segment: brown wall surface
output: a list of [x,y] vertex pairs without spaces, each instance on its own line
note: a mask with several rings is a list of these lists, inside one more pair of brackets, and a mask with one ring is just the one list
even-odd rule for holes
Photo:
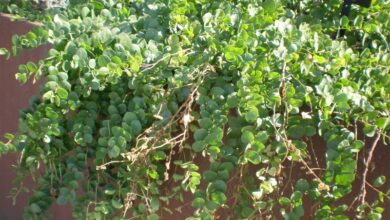
[[[46,57],[49,48],[48,44],[33,50],[26,50],[16,57],[11,57],[8,61],[4,56],[0,56],[0,139],[5,132],[13,133],[17,131],[18,125],[19,110],[28,106],[29,100],[33,95],[39,94],[38,83],[34,85],[31,81],[24,85],[20,85],[15,78],[15,74],[18,70],[18,65],[26,63],[29,61],[37,61],[42,58]],[[16,164],[17,154],[9,154],[0,157],[0,220],[17,220],[22,219],[23,210],[27,202],[28,195],[25,193],[20,193],[16,205],[12,205],[12,200],[7,197],[10,191],[13,186],[12,181],[16,176],[12,164]],[[0,14],[0,48],[11,49],[11,39],[14,34],[23,34],[27,32],[32,28],[32,24],[20,21],[14,22],[6,15]],[[70,209],[54,205],[52,211],[53,219],[64,220],[72,219],[70,213]],[[32,181],[28,180],[26,185],[32,185]]]
[[[25,50],[18,56],[7,60],[2,56],[0,56],[0,139],[5,132],[15,133],[17,129],[19,110],[28,106],[28,103],[31,96],[39,93],[38,85],[30,82],[22,86],[15,79],[14,75],[18,69],[18,65],[31,61],[37,61],[46,56],[49,46],[46,45],[34,50]],[[28,194],[22,193],[18,198],[16,206],[13,206],[11,199],[6,198],[10,190],[13,186],[11,182],[15,175],[15,171],[11,166],[16,162],[17,154],[0,156],[0,220],[17,220],[22,219],[23,209],[27,202]],[[11,38],[13,34],[22,34],[31,29],[32,25],[26,22],[13,22],[6,16],[0,14],[0,48],[3,47],[10,49],[11,43]],[[372,182],[375,177],[384,173],[390,180],[390,147],[381,143],[376,150],[369,177],[369,182]],[[160,213],[162,219],[171,220],[179,220],[184,219],[192,214],[191,201],[191,195],[187,194],[184,202],[173,201],[168,208],[174,210],[178,207],[182,207],[182,212],[175,211],[171,215],[163,211]],[[320,167],[325,167],[325,152],[326,147],[324,143],[319,137],[313,139],[314,151],[309,154],[316,154],[319,160]],[[52,219],[57,220],[72,220],[70,207],[61,207],[55,204],[51,210]],[[291,180],[296,180],[304,176],[308,177],[301,165],[295,163],[293,166],[294,175]],[[354,192],[347,196],[344,202],[350,203],[359,193],[359,186],[361,179],[357,178],[354,187]],[[208,162],[206,158],[197,157],[196,162],[204,171],[207,168]],[[377,197],[377,193],[372,189],[368,188],[368,200],[371,201]],[[227,209],[223,209],[219,212],[221,220],[228,219],[227,215],[231,211]],[[382,219],[390,219],[390,203],[387,201],[387,209]],[[176,184],[167,184],[163,186],[165,190],[169,191]],[[361,161],[358,164],[358,173],[362,173],[364,165]],[[390,187],[390,183],[388,182],[379,189],[384,191]],[[359,153],[359,157],[367,156],[367,149]],[[280,219],[279,210],[275,210],[275,218]],[[234,180],[229,186],[229,190],[235,189]],[[287,171],[291,165],[288,162],[283,165]],[[26,184],[30,187],[34,185],[30,179]],[[308,207],[311,203],[306,198],[304,202]],[[306,213],[305,219],[312,219],[311,215]],[[368,147],[371,140],[365,140]]]

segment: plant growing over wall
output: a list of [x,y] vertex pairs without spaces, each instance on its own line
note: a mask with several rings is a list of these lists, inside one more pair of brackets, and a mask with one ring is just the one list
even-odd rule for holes
[[[43,23],[24,36],[14,36],[12,53],[17,54],[22,48],[33,48],[45,43],[53,45],[48,57],[38,62],[21,65],[15,77],[23,84],[30,78],[45,80],[40,95],[29,108],[21,112],[19,131],[16,135],[7,134],[8,142],[1,144],[1,152],[17,151],[21,153],[17,165],[17,182],[21,184],[26,175],[34,176],[38,184],[25,210],[25,219],[41,219],[52,203],[71,204],[76,219],[125,219],[131,217],[143,219],[159,219],[159,213],[169,211],[165,206],[171,199],[183,199],[183,191],[191,194],[194,211],[190,219],[214,219],[220,211],[231,210],[232,219],[270,218],[278,213],[286,219],[298,219],[312,214],[314,219],[348,219],[346,213],[353,213],[357,218],[380,219],[390,192],[377,189],[386,181],[382,175],[374,182],[367,182],[369,166],[378,143],[389,141],[389,63],[390,5],[388,1],[375,0],[370,8],[353,7],[351,16],[339,18],[340,1],[249,0],[229,1],[185,0],[92,0],[70,2],[67,8],[56,8],[35,14],[28,9],[29,4],[3,6],[2,10],[39,20]],[[311,139],[316,135],[327,143],[322,155],[315,155]],[[354,182],[359,182],[358,197],[352,204],[343,202],[343,198],[351,193]],[[364,148],[368,153],[362,173],[357,173],[358,153]],[[296,163],[308,174],[297,180],[287,166]],[[200,170],[194,159],[205,156],[209,161],[206,170]],[[373,187],[379,194],[375,201],[366,200],[367,187]],[[162,192],[162,186],[169,181],[177,183],[175,188]],[[335,39],[338,28],[346,29],[345,36]],[[304,198],[316,204],[311,208],[305,207]],[[15,197],[24,186],[20,185],[12,192]],[[358,125],[363,127],[364,134],[358,135]],[[325,170],[316,161],[323,158]],[[366,136],[373,141],[364,142]]]

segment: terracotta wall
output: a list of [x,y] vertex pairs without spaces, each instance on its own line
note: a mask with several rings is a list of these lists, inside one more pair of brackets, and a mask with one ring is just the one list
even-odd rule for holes
[[[0,137],[2,138],[3,134],[7,132],[17,132],[18,122],[19,110],[28,106],[30,97],[39,93],[38,85],[30,82],[25,85],[20,85],[15,79],[15,74],[18,70],[18,65],[23,64],[29,61],[36,61],[47,56],[49,46],[45,45],[33,50],[25,50],[18,56],[6,60],[4,56],[0,56]],[[12,166],[16,161],[17,155],[13,154],[0,156],[0,220],[17,220],[22,219],[23,209],[27,202],[27,194],[21,193],[17,200],[17,204],[14,206],[11,199],[6,198],[9,194],[10,189],[13,187],[12,182],[16,175]],[[20,21],[14,22],[7,16],[0,14],[0,48],[4,47],[10,49],[11,45],[11,37],[15,34],[23,34],[27,32],[32,28],[32,24]],[[54,206],[52,210],[53,219],[64,220],[72,219],[70,213],[70,209],[67,207]],[[30,179],[26,184],[33,185]]]

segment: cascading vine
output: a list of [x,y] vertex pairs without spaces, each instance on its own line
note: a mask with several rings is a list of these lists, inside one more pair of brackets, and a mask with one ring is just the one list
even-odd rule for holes
[[[380,219],[390,195],[380,187],[385,183],[385,173],[370,184],[366,178],[377,143],[389,141],[390,25],[390,3],[383,0],[373,1],[370,8],[353,7],[349,18],[339,16],[341,3],[337,1],[249,0],[235,1],[175,0],[91,0],[87,1],[70,1],[67,7],[31,12],[29,2],[9,3],[0,6],[2,11],[40,21],[41,25],[22,36],[13,36],[12,55],[25,48],[34,48],[45,43],[52,44],[48,57],[38,62],[21,65],[15,77],[23,84],[30,78],[44,79],[40,97],[21,113],[19,133],[4,135],[9,141],[0,144],[0,153],[19,151],[16,186],[11,193],[15,198],[24,187],[22,183],[26,174],[35,176],[37,184],[25,210],[25,219],[40,219],[48,215],[47,211],[53,202],[72,205],[75,219],[159,219],[161,212],[172,212],[167,205],[171,200],[183,200],[183,192],[190,193],[194,211],[187,219],[213,219],[228,210],[231,219],[266,219],[278,216],[296,220],[308,215],[315,219],[346,219],[352,214],[357,218]],[[355,192],[352,187],[357,181],[361,184],[359,197],[350,204],[345,202],[344,197]],[[367,187],[373,187],[379,195],[375,201],[366,200]],[[326,149],[315,149],[313,138],[326,142]],[[364,147],[370,154],[369,159],[356,157]],[[291,172],[295,163],[301,168],[304,176]],[[347,30],[344,36],[335,39],[335,34],[339,28]],[[360,159],[364,161],[363,175],[356,171]],[[206,158],[208,164],[199,164],[196,158]],[[171,182],[176,186],[165,190],[166,184]],[[3,47],[0,54],[12,54]],[[365,143],[365,138],[373,138],[372,144]],[[310,200],[313,206],[308,207],[304,200]],[[43,174],[35,174],[39,168]]]

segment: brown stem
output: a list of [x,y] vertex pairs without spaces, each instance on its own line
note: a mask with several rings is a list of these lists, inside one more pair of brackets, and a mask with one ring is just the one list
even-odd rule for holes
[[294,165],[294,161],[291,161],[290,166],[290,168],[287,182],[285,184],[280,194],[283,195],[284,191],[286,190],[289,185],[291,181],[292,173],[292,169]]
[[366,182],[367,186],[371,187],[370,188],[378,193],[382,193],[384,197],[388,199],[389,200],[390,200],[390,196],[383,192],[378,189],[372,185],[368,182]]
[[359,201],[362,206],[365,202],[366,196],[366,191],[367,173],[368,175],[369,166],[371,162],[373,155],[374,152],[380,139],[380,133],[377,133],[374,140],[372,144],[366,161],[364,165],[365,165],[365,169],[362,175],[362,181],[360,189],[361,193],[361,194],[359,197]]

